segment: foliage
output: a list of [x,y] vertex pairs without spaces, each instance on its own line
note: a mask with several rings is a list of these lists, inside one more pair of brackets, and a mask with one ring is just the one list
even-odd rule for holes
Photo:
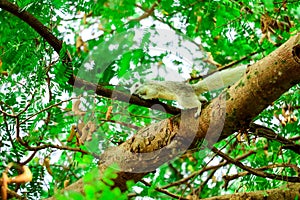
[[[126,199],[131,191],[133,198],[140,196],[157,199],[186,197],[196,195],[202,198],[241,191],[252,191],[276,188],[284,183],[279,180],[272,180],[249,174],[242,174],[243,170],[208,151],[190,150],[179,158],[149,174],[141,181],[130,185],[127,192],[123,193],[117,188],[112,189],[112,179],[116,178],[113,172],[107,170],[102,181],[96,179],[94,169],[99,161],[99,156],[106,148],[120,144],[132,136],[137,129],[170,116],[170,114],[96,95],[94,90],[72,87],[68,81],[73,72],[81,78],[109,89],[122,91],[128,94],[128,90],[133,83],[148,77],[163,80],[170,71],[175,72],[186,79],[193,69],[197,75],[205,75],[214,67],[205,61],[209,56],[209,52],[220,66],[230,67],[234,65],[254,63],[267,55],[300,30],[300,1],[275,1],[271,0],[255,1],[234,0],[214,1],[184,0],[159,0],[155,1],[135,0],[80,1],[14,0],[14,4],[34,15],[56,37],[64,41],[61,53],[54,51],[45,38],[41,36],[26,23],[4,9],[0,9],[0,146],[0,172],[4,171],[7,165],[11,162],[29,166],[33,174],[33,181],[22,185],[9,185],[10,189],[18,192],[29,199],[37,199],[53,196],[59,190],[85,176],[85,196],[71,191],[57,198],[82,199]],[[299,154],[289,149],[284,149],[282,141],[258,136],[250,131],[242,130],[215,145],[218,149],[223,149],[229,157],[237,158],[250,152],[255,152],[240,161],[246,165],[284,176],[297,176],[300,163]],[[188,66],[180,57],[170,58],[170,52],[151,52],[149,35],[145,34],[138,48],[130,49],[135,43],[133,30],[145,27],[165,28],[192,41],[203,53],[203,58],[199,58],[203,66]],[[254,119],[284,138],[299,142],[299,98],[299,86],[296,85]],[[80,146],[75,138],[68,140],[73,125],[77,125],[80,120],[86,123],[90,120],[97,121],[97,131],[92,135],[93,140]],[[89,113],[89,117],[74,116],[71,105],[79,98],[83,99],[79,108]],[[83,71],[83,66],[89,63],[90,55],[95,49],[104,54],[92,54],[96,64],[95,71]],[[66,49],[72,58],[72,70],[65,65],[65,55]],[[19,172],[11,170],[9,176],[16,176]],[[177,106],[175,102],[165,101],[170,105]],[[117,40],[117,47],[112,50],[112,46]],[[213,93],[206,96],[216,96]],[[238,175],[233,180],[232,175]]]
[[108,168],[103,174],[100,181],[100,178],[99,173],[97,168],[94,168],[84,176],[85,187],[84,189],[85,195],[76,192],[70,191],[65,192],[62,196],[62,194],[55,195],[58,200],[69,199],[75,199],[73,200],[82,199],[94,200],[101,199],[127,199],[127,195],[126,194],[122,194],[119,188],[110,189],[112,185],[113,187],[113,179],[117,177],[117,175],[114,168]]

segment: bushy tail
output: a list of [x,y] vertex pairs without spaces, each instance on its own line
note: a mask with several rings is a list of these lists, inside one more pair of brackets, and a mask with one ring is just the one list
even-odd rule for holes
[[247,67],[245,66],[238,66],[240,67],[231,68],[220,71],[213,74],[200,81],[192,86],[195,90],[196,94],[200,94],[207,91],[215,90],[223,88],[232,85],[236,82],[243,76],[245,72]]

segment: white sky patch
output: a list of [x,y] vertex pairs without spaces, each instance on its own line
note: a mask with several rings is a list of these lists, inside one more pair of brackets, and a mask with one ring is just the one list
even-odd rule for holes
[[110,45],[108,46],[110,47],[108,47],[110,51],[117,50],[119,48],[119,44],[113,44],[115,45],[112,44]]
[[94,69],[95,65],[95,61],[93,60],[89,60],[89,62],[84,63],[84,66],[87,71],[89,71],[93,69]]
[[226,35],[226,37],[230,40],[228,41],[233,42],[235,39],[237,35],[237,33],[233,28],[229,28],[225,35]]

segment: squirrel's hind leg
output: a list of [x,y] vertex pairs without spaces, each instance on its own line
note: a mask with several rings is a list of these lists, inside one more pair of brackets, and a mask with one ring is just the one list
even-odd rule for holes
[[198,108],[194,116],[196,118],[198,118],[200,116],[202,108],[202,103],[199,101],[198,100],[197,107]]
[[207,98],[205,96],[199,95],[198,98],[199,102],[197,108],[198,106],[198,108],[194,116],[196,118],[200,116],[201,112],[202,103],[200,102],[208,102]]

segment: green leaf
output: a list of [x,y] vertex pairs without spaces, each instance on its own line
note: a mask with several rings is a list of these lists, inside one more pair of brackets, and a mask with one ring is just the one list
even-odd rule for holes
[[274,9],[274,5],[273,0],[263,0],[263,2],[265,6],[265,8],[269,11],[273,11]]

